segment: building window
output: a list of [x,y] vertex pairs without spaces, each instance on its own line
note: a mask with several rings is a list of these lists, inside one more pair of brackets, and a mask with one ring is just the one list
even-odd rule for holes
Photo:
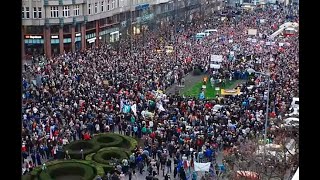
[[74,9],[74,16],[79,16],[80,15],[79,6],[80,5],[76,5]]
[[98,4],[99,3],[95,2],[95,13],[98,13]]
[[30,8],[28,7],[26,7],[25,11],[26,9],[26,18],[29,19],[30,17]]
[[70,6],[63,6],[63,17],[69,17],[70,15]]
[[107,11],[111,10],[110,9],[110,0],[108,0],[107,7]]
[[25,18],[25,9],[26,8],[22,7],[22,16],[20,17]]
[[59,13],[58,6],[52,6],[51,9],[50,13],[51,11],[51,16],[52,18],[56,18],[59,17]]
[[88,13],[90,16],[91,12],[91,4],[88,4]]
[[114,9],[115,7],[115,0],[112,0],[112,4],[111,9]]
[[104,12],[104,1],[102,1],[101,4],[101,12]]
[[37,8],[35,6],[33,9],[33,18],[37,18]]
[[38,7],[38,18],[42,18],[42,8],[40,7]]

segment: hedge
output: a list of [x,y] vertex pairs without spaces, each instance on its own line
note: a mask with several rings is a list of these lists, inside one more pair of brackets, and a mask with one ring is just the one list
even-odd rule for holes
[[[36,167],[30,174],[23,176],[22,175],[22,180],[52,180],[56,178],[54,177],[50,177],[53,176],[49,174],[54,173],[56,174],[59,173],[62,175],[68,175],[68,173],[62,172],[57,169],[69,169],[72,167],[79,168],[77,169],[83,168],[84,172],[82,177],[84,177],[84,180],[90,179],[91,180],[97,175],[97,168],[96,168],[94,163],[90,161],[76,160],[56,160],[54,161],[46,162],[47,169],[46,172],[42,171],[41,166]],[[77,171],[75,175],[79,175]]]
[[124,142],[122,147],[127,149],[129,152],[133,152],[133,151],[136,147],[138,144],[137,140],[136,140],[133,138],[129,136],[119,135],[120,136],[123,138],[123,142]]
[[[47,166],[47,172],[49,173],[42,172],[41,167],[37,167],[31,172],[27,175],[22,176],[22,180],[42,180],[55,179],[56,175],[54,174],[76,174],[72,172],[75,172],[80,175],[86,180],[89,178],[94,179],[90,176],[104,176],[105,172],[113,172],[115,169],[115,167],[109,163],[112,162],[108,159],[112,157],[119,159],[119,162],[123,160],[124,158],[128,158],[137,145],[138,143],[135,139],[131,137],[118,134],[110,133],[106,133],[102,134],[98,134],[88,141],[82,140],[74,141],[64,147],[64,150],[68,150],[71,160],[57,160],[49,162],[46,162]],[[83,154],[86,160],[76,160],[82,158],[81,148],[83,150]],[[92,174],[91,168],[93,168],[94,173]],[[84,172],[81,171],[85,168]]]
[[109,133],[105,133],[107,134],[100,134],[93,137],[91,141],[96,144],[99,144],[101,148],[104,147],[121,147],[123,143],[123,138],[117,134]]
[[80,150],[83,149],[83,153],[84,157],[89,154],[97,151],[100,149],[100,145],[91,141],[81,140],[77,140],[79,141],[74,141],[64,147],[64,150],[68,150],[68,152],[71,158],[74,159],[82,159],[82,154]]
[[93,160],[101,164],[113,166],[115,165],[109,164],[112,162],[111,158],[115,158],[119,160],[120,163],[123,159],[127,159],[128,157],[128,153],[123,149],[118,148],[114,147],[109,147],[111,148],[104,148],[99,151],[94,155],[93,156]]
[[45,171],[41,171],[41,173],[39,175],[39,179],[42,180],[50,180],[57,179],[57,177],[72,175],[82,176],[81,180],[92,180],[96,175],[97,174],[96,169],[87,163],[65,161],[53,165],[47,166],[47,170]]

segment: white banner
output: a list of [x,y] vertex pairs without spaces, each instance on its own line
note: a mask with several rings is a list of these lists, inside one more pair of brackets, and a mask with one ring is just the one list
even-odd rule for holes
[[252,43],[256,43],[257,41],[257,39],[252,39],[251,41]]
[[216,69],[220,69],[221,67],[221,65],[219,64],[210,64],[210,68]]
[[257,29],[248,29],[248,35],[257,35]]
[[200,163],[194,162],[194,167],[195,171],[204,171],[209,172],[211,162],[210,164],[210,162],[208,163]]
[[211,62],[222,62],[222,55],[213,55],[212,53],[211,58]]

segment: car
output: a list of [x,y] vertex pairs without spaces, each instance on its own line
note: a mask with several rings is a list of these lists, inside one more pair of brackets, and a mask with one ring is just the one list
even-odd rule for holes
[[223,105],[217,104],[215,105],[214,105],[212,109],[213,113],[215,113],[223,107]]
[[291,108],[297,108],[299,111],[299,97],[293,97],[291,104]]
[[284,127],[299,127],[299,118],[294,117],[290,117],[284,120]]

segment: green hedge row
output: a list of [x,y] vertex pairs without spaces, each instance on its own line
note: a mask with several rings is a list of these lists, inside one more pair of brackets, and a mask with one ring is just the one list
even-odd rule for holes
[[46,165],[47,169],[44,171],[39,167],[34,168],[34,169],[30,174],[23,176],[22,175],[22,180],[53,180],[60,176],[72,175],[81,176],[83,180],[92,180],[98,174],[98,170],[94,163],[90,161],[78,160],[70,159],[72,160],[58,160],[47,162]]
[[69,154],[72,159],[82,159],[82,154],[80,150],[83,149],[83,155],[85,156],[92,153],[96,152],[100,149],[106,147],[118,147],[128,149],[128,151],[133,151],[134,149],[137,145],[137,141],[133,138],[126,136],[118,134],[110,133],[103,133],[105,134],[100,134],[95,136],[90,140],[89,141],[81,140],[72,142],[64,147],[65,150],[68,150]]
[[[72,159],[70,160],[59,160],[47,162],[47,168],[46,172],[42,171],[41,167],[36,167],[29,175],[22,176],[22,180],[48,180],[55,179],[61,175],[68,176],[68,175],[77,177],[78,176],[83,178],[78,180],[91,180],[98,175],[103,176],[107,172],[113,172],[115,169],[112,163],[111,158],[116,158],[120,163],[124,158],[128,159],[129,156],[136,147],[138,143],[135,139],[128,136],[118,134],[110,133],[105,133],[94,136],[90,141],[80,140],[72,142],[64,147],[64,150],[67,151]],[[83,155],[85,158],[85,160],[79,160],[82,159],[82,154],[81,149],[83,149]]]
[[93,180],[97,173],[96,169],[92,166],[91,165],[80,162],[72,162],[64,161],[66,162],[61,162],[57,164],[49,166],[46,171],[41,171],[39,175],[39,179],[42,180],[53,180],[59,178],[57,177],[66,176],[78,176],[79,180]]
[[111,165],[112,167],[112,158],[115,158],[121,162],[124,159],[128,159],[128,153],[126,153],[124,149],[111,147],[109,148],[104,148],[96,153],[95,154],[93,157],[93,160],[99,163],[106,165]]
[[101,146],[99,146],[101,145],[92,141],[80,140],[72,142],[64,147],[66,151],[67,149],[71,158],[74,159],[82,159],[82,154],[81,150],[82,148],[83,152],[84,157],[89,154],[95,152],[99,150]]

